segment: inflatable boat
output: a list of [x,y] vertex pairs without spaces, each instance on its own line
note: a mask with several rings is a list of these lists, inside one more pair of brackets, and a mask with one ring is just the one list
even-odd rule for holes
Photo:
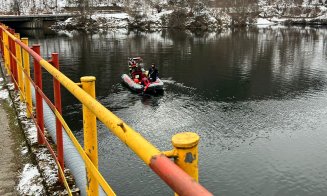
[[150,82],[146,85],[144,85],[139,82],[134,81],[129,75],[125,74],[124,73],[121,77],[124,83],[132,90],[139,93],[142,92],[150,92],[154,93],[161,92],[163,91],[163,87],[164,85],[162,81],[161,81],[158,77],[156,81],[152,82]]
[[130,75],[124,74],[121,76],[123,81],[128,87],[134,91],[143,93],[146,92],[151,92],[155,93],[159,92],[163,92],[163,82],[156,76],[156,81],[151,82],[148,78],[148,71],[145,71],[144,68],[143,59],[140,57],[135,57],[133,58],[129,58],[128,63],[128,64]]

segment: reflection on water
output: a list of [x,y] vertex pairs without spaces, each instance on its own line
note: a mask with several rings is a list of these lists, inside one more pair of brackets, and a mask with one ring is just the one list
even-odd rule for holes
[[[184,131],[192,131],[201,135],[200,148],[200,182],[216,195],[324,195],[327,191],[325,174],[327,170],[325,163],[327,159],[326,129],[327,109],[326,72],[327,54],[327,29],[303,28],[270,27],[226,30],[219,32],[194,35],[187,32],[167,31],[151,33],[120,31],[115,31],[89,35],[78,32],[62,33],[34,37],[31,43],[41,42],[43,56],[50,57],[51,52],[60,52],[61,70],[77,83],[82,75],[96,75],[97,99],[134,128],[161,150],[171,150],[170,140],[174,134]],[[172,194],[165,184],[156,176],[123,144],[99,123],[99,149],[101,170],[118,195],[165,195]],[[165,84],[165,94],[157,96],[143,96],[133,93],[121,84],[120,76],[128,71],[127,58],[133,56],[142,56],[147,67],[152,62],[157,63],[162,78]],[[82,134],[81,105],[67,92],[63,90],[64,117],[75,124],[70,124],[80,141],[83,141]],[[46,93],[52,97],[52,88],[46,88]],[[50,81],[45,81],[46,87],[50,86]]]

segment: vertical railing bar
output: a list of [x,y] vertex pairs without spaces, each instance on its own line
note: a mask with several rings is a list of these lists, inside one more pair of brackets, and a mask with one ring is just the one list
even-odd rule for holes
[[[11,79],[14,84],[15,78],[14,62],[12,55],[9,54],[10,65],[11,75]],[[8,36],[9,48],[9,53],[14,54],[13,51],[13,42],[12,38]],[[11,33],[13,33],[12,29],[9,29],[9,33],[13,34]],[[15,89],[17,88],[15,83],[14,87],[15,85]]]
[[[23,102],[24,102],[24,98],[25,90],[23,82],[22,62],[22,58],[21,47],[18,43],[15,42],[16,56],[17,61],[16,64],[17,70],[17,74],[18,84],[20,92],[20,101]],[[15,33],[15,37],[18,39],[20,39],[20,35],[19,33]]]
[[[30,68],[29,55],[27,51],[26,50],[22,50],[23,54],[23,62],[25,75],[26,74],[28,75],[24,76],[25,92],[26,102],[27,112],[26,114],[27,118],[31,118],[32,113],[31,112],[33,107],[31,90],[29,78],[30,78]],[[28,38],[23,38],[21,39],[24,44],[28,46]]]
[[[57,155],[58,161],[62,169],[64,169],[63,143],[62,126],[62,125],[59,119],[57,117],[56,119],[56,137],[57,151]],[[54,93],[54,98],[55,106],[57,110],[60,115],[62,114],[61,95],[60,88],[60,82],[54,78],[53,77]],[[58,53],[52,53],[52,64],[55,68],[59,70],[59,60]]]
[[[42,72],[40,64],[35,58],[34,60],[34,79],[36,87],[35,86],[36,105],[36,114],[38,125],[39,126],[42,133],[44,133],[44,128],[43,109],[43,104],[42,97],[38,91],[37,90],[38,87],[41,91],[43,89],[42,86]],[[40,45],[38,44],[32,46],[33,51],[40,55]],[[43,138],[38,133],[38,143],[42,145],[44,142]]]
[[[84,136],[84,150],[87,155],[90,159],[97,170],[98,168],[98,155],[97,136],[96,117],[84,104],[83,106],[83,114]],[[86,191],[88,196],[98,196],[98,183],[95,178],[93,174],[88,170],[91,169],[87,167],[87,189]],[[95,98],[95,82],[96,78],[92,76],[81,77],[82,88],[92,97]]]
[[[18,81],[17,70],[17,63],[15,58],[17,57],[16,54],[16,45],[13,39],[11,39],[12,45],[12,63],[13,61],[12,67],[13,71],[14,81]],[[15,83],[14,82],[15,90],[18,90],[18,85]],[[13,36],[15,34],[15,30],[13,29],[12,28],[12,32]]]
[[[9,50],[9,42],[8,35],[6,31],[5,30],[3,34],[4,44],[4,54],[5,66],[7,70],[7,73],[10,77],[11,75],[10,63]],[[7,28],[9,27],[4,27]]]
[[[3,34],[3,30],[4,29],[0,28],[0,37],[2,41],[0,42],[1,54],[2,58],[4,58],[4,52],[3,41],[4,43]],[[3,24],[1,23],[0,23],[1,26]]]

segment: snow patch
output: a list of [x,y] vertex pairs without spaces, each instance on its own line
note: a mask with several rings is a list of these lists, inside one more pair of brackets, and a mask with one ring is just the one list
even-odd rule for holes
[[3,85],[2,84],[4,80],[3,78],[0,78],[0,99],[8,99],[9,94],[7,90],[5,89],[3,89]]
[[258,18],[256,23],[255,24],[255,25],[262,26],[266,26],[275,25],[275,23],[267,19],[262,18]]
[[114,13],[112,14],[98,14],[92,15],[92,17],[91,18],[95,20],[97,20],[98,18],[113,19],[111,18],[120,19],[128,19],[129,17],[130,16],[126,13]]
[[34,195],[36,196],[41,195],[45,195],[45,190],[43,185],[42,184],[42,180],[39,172],[36,166],[35,166],[31,164],[26,164],[20,176],[19,185],[18,183],[17,189],[21,196],[22,195]]
[[30,145],[38,144],[37,143],[37,129],[35,125],[31,124],[30,125],[31,127],[27,129],[26,134],[28,139],[30,143]]
[[9,90],[14,90],[15,88],[13,83],[8,83],[7,86]]
[[259,25],[271,25],[275,24],[275,23],[263,18],[258,18],[256,24]]
[[37,159],[42,172],[48,187],[53,186],[58,182],[58,169],[56,163],[49,152],[50,151],[46,148],[39,148],[36,154]]
[[5,88],[4,90],[0,90],[0,99],[8,99],[9,95],[9,93]]
[[24,145],[21,149],[21,153],[22,155],[26,155],[28,152],[29,151],[27,147],[25,146]]

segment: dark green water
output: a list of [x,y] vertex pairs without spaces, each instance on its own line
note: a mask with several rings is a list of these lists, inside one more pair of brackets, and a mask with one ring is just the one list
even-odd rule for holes
[[[171,137],[178,132],[189,131],[198,133],[201,138],[199,149],[200,182],[215,195],[237,196],[244,195],[301,195],[325,195],[327,191],[327,131],[327,29],[322,28],[280,27],[263,27],[258,28],[227,30],[215,33],[193,34],[185,32],[168,32],[144,33],[119,31],[89,35],[77,32],[71,33],[48,34],[38,33],[30,42],[42,44],[42,53],[44,57],[50,56],[51,52],[60,52],[61,68],[65,74],[78,83],[81,76],[96,75],[97,99],[139,132],[161,150],[171,150]],[[99,123],[99,141],[100,167],[103,174],[118,195],[172,195],[172,191],[122,143]],[[128,71],[127,58],[133,56],[142,56],[147,67],[152,61],[158,65],[160,76],[165,83],[165,94],[160,96],[140,96],[131,92],[122,85],[120,75]],[[64,90],[63,99],[65,117],[81,142],[83,142],[81,110],[81,105]],[[52,96],[50,83],[45,81],[46,93]]]

